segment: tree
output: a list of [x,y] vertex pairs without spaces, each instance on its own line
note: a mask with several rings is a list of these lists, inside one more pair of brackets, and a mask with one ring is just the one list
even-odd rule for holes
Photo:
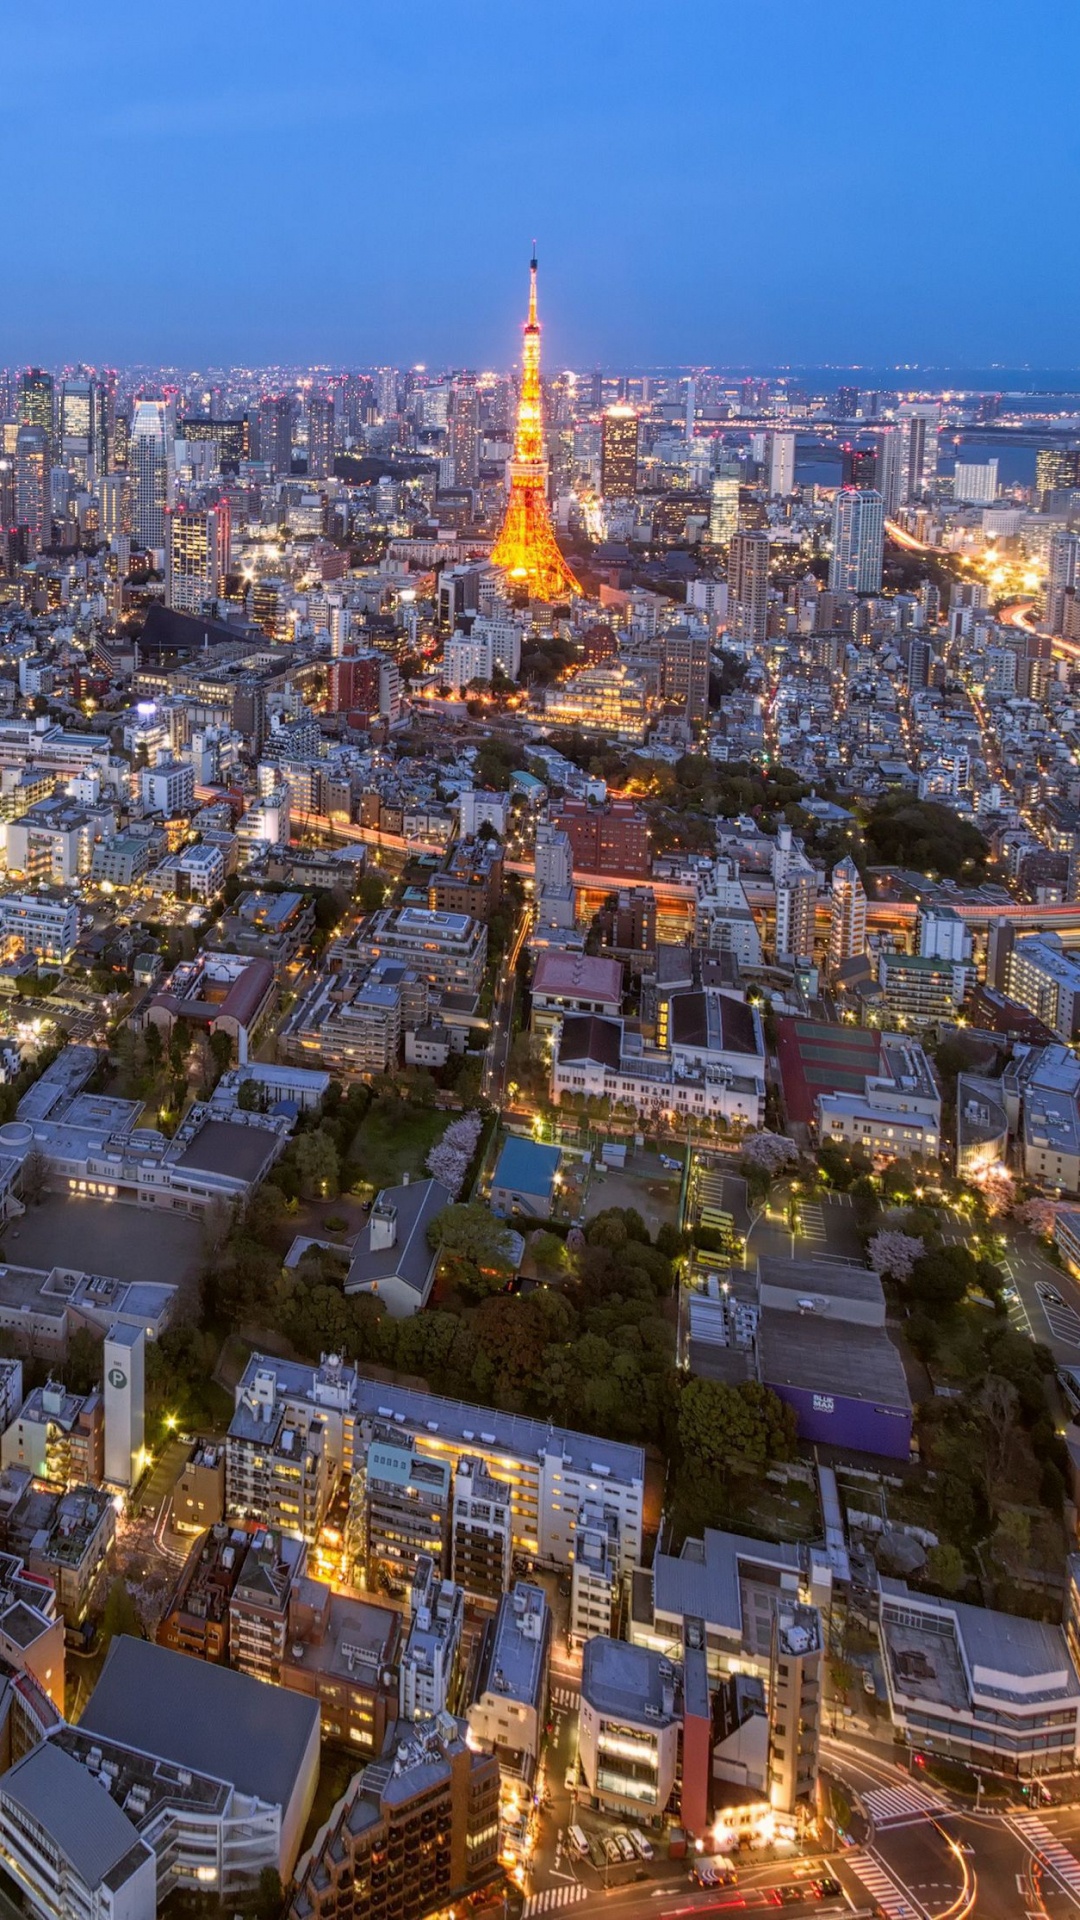
[[333,1198],[339,1190],[340,1160],[338,1152],[330,1135],[320,1128],[297,1135],[292,1145],[292,1156],[302,1191],[309,1197],[322,1198]]
[[796,1414],[771,1389],[754,1380],[732,1385],[692,1377],[683,1388],[679,1399],[678,1428],[679,1442],[688,1459],[710,1472],[732,1465],[766,1466],[770,1460],[791,1458],[796,1438]]
[[865,835],[869,856],[874,863],[912,869],[918,872],[968,880],[983,878],[989,846],[980,831],[939,802],[916,800],[909,794],[897,793],[880,800],[871,810],[866,820]]
[[451,1204],[442,1209],[428,1225],[428,1245],[439,1250],[443,1262],[457,1283],[472,1291],[484,1292],[500,1288],[512,1271],[510,1229],[480,1201]]
[[925,1251],[922,1239],[892,1230],[881,1230],[871,1238],[867,1250],[870,1266],[884,1277],[900,1283],[908,1282],[916,1262]]
[[359,890],[359,898],[362,911],[366,913],[374,912],[383,904],[387,891],[387,883],[381,874],[377,872],[366,872],[361,879]]
[[950,1542],[940,1542],[929,1549],[927,1557],[927,1574],[931,1583],[949,1595],[957,1594],[966,1583],[966,1571],[963,1556],[958,1547]]
[[209,1035],[209,1049],[213,1061],[216,1077],[219,1078],[231,1066],[233,1055],[233,1041],[231,1036],[226,1030],[218,1029]]
[[38,1205],[44,1197],[51,1183],[53,1172],[52,1162],[42,1149],[35,1145],[30,1148],[22,1162],[19,1177],[19,1191],[26,1205]]
[[529,1250],[538,1269],[555,1274],[563,1272],[567,1265],[567,1254],[565,1242],[558,1234],[547,1230],[534,1233],[529,1243]]
[[959,1304],[970,1287],[979,1284],[979,1264],[967,1248],[959,1245],[950,1245],[921,1255],[915,1262],[906,1289],[910,1300],[931,1310],[947,1312]]
[[482,1130],[483,1122],[479,1112],[469,1111],[449,1125],[439,1141],[429,1151],[426,1161],[427,1170],[444,1186],[455,1200],[459,1196]]

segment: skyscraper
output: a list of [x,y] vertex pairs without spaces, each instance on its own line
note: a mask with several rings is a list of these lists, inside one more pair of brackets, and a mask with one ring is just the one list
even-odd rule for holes
[[795,461],[796,439],[794,432],[773,431],[768,434],[766,447],[767,463],[767,484],[770,497],[788,497],[793,493],[795,485]]
[[995,458],[985,463],[972,463],[957,461],[953,477],[953,497],[956,502],[974,505],[991,505],[996,498],[998,486],[998,460]]
[[1059,528],[1051,534],[1048,553],[1048,577],[1045,607],[1045,625],[1050,634],[1061,634],[1064,629],[1064,615],[1068,597],[1077,589],[1080,555],[1080,535]]
[[307,406],[308,428],[308,474],[310,478],[324,479],[332,476],[335,446],[333,401],[330,395],[313,391],[309,394]]
[[601,494],[608,499],[631,499],[636,492],[639,427],[637,411],[630,406],[616,405],[606,410],[602,422],[601,457]]
[[936,402],[906,402],[900,406],[898,413],[905,439],[904,499],[909,500],[919,498],[936,477],[938,462],[938,433],[940,414],[940,405]]
[[198,615],[221,596],[229,563],[230,517],[228,502],[224,499],[210,509],[192,508],[173,510],[167,514],[166,575],[166,603],[177,610]]
[[712,480],[710,494],[709,540],[712,545],[727,545],[738,529],[739,519],[739,479],[737,473],[719,472]]
[[834,590],[858,593],[875,593],[880,591],[882,580],[884,533],[884,516],[882,496],[876,489],[843,488],[837,491],[834,506],[832,533],[833,548],[829,570],[829,588]]
[[1038,450],[1036,456],[1036,485],[1040,508],[1044,505],[1046,495],[1054,491],[1080,489],[1080,450],[1055,447],[1045,447]]
[[136,403],[129,448],[129,465],[133,486],[133,534],[138,545],[151,550],[162,550],[165,545],[165,512],[171,504],[173,456],[172,433],[168,405],[162,400],[140,400]]
[[22,425],[17,432],[15,462],[15,507],[17,524],[25,529],[28,548],[35,553],[50,542],[51,530],[49,443],[44,429],[38,425]]
[[39,427],[45,433],[48,465],[52,465],[52,446],[55,429],[54,410],[54,383],[51,374],[39,368],[31,367],[21,375],[18,408],[19,425]]
[[258,414],[258,458],[269,465],[276,476],[288,476],[291,470],[293,421],[295,413],[295,400],[291,394],[283,393],[264,397],[260,402]]
[[878,430],[875,435],[875,462],[874,485],[882,497],[884,517],[893,518],[905,494],[905,435],[899,426],[889,425]]
[[736,531],[731,540],[728,559],[729,625],[732,637],[754,645],[763,644],[768,634],[769,536],[765,529]]
[[510,467],[510,493],[500,534],[491,555],[492,562],[506,569],[512,584],[526,588],[531,597],[553,601],[582,591],[554,539],[547,502],[547,468],[544,456],[542,394],[540,376],[540,330],[537,314],[537,262],[535,254],[530,263],[530,292],[528,318],[524,331],[522,371],[514,454]]
[[479,397],[474,374],[464,374],[453,382],[450,401],[450,453],[454,471],[454,486],[459,489],[471,489],[477,486],[479,478]]
[[849,854],[843,858],[833,870],[831,886],[829,949],[829,968],[833,974],[848,960],[862,956],[866,950],[867,898],[858,870]]

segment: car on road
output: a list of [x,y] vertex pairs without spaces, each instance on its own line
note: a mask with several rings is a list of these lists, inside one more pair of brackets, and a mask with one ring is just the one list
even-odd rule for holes
[[816,1896],[822,1898],[832,1898],[842,1895],[841,1883],[833,1876],[827,1875],[817,1878],[813,1883],[813,1890]]
[[1036,1290],[1043,1301],[1052,1305],[1061,1306],[1065,1304],[1060,1293],[1046,1282],[1036,1282]]

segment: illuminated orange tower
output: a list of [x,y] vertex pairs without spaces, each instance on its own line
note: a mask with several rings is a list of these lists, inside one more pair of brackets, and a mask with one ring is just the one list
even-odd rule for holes
[[543,446],[542,396],[540,376],[540,328],[537,316],[537,260],[534,254],[530,264],[530,290],[528,319],[524,331],[522,371],[514,454],[510,467],[510,493],[501,530],[490,559],[507,570],[511,582],[526,587],[531,597],[552,601],[583,591],[556,544],[547,503],[547,469]]

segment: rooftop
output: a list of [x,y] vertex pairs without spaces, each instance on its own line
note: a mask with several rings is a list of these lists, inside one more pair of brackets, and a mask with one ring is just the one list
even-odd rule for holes
[[675,1717],[675,1694],[676,1670],[672,1663],[659,1654],[643,1647],[598,1635],[586,1640],[583,1653],[581,1692],[583,1701],[604,1715],[639,1723],[646,1720],[657,1726],[668,1725]]
[[263,1683],[247,1675],[124,1635],[112,1641],[102,1673],[83,1713],[79,1728],[227,1782],[271,1805],[287,1806],[319,1724],[318,1702]]
[[517,1136],[510,1136],[503,1145],[492,1181],[493,1188],[506,1188],[525,1194],[551,1196],[561,1160],[561,1149]]
[[549,995],[560,998],[595,1000],[620,1006],[622,993],[623,969],[621,963],[614,959],[583,954],[565,954],[550,950],[541,954],[537,961],[533,984],[533,997]]
[[52,1741],[44,1741],[24,1756],[0,1779],[0,1799],[21,1810],[29,1819],[43,1828],[86,1886],[95,1890],[130,1855],[135,1865],[139,1848],[143,1859],[152,1857],[140,1838],[136,1827],[81,1763]]
[[870,1402],[910,1413],[911,1399],[900,1355],[883,1327],[795,1314],[766,1307],[761,1312],[758,1337],[762,1380],[774,1389],[783,1386]]

